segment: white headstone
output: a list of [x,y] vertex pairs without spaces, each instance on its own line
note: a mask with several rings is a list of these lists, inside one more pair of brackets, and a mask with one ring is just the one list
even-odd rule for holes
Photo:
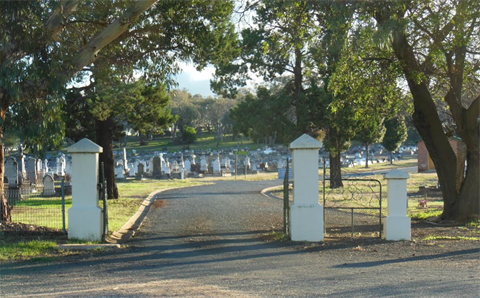
[[65,174],[71,175],[72,173],[72,161],[70,160],[66,162],[65,169]]
[[231,161],[229,157],[226,157],[225,160],[225,166],[227,169],[231,169],[232,165],[231,166]]
[[191,171],[191,163],[188,159],[183,163],[185,164],[184,168],[185,166],[185,171],[186,173],[190,173]]
[[44,176],[43,181],[44,188],[43,189],[43,195],[46,196],[50,196],[55,194],[55,190],[54,181],[53,177],[49,174],[48,174]]
[[221,172],[221,168],[219,159],[218,157],[214,159],[212,165],[213,169],[213,173],[216,174],[220,174]]
[[131,177],[135,176],[136,172],[134,163],[129,163],[128,166],[128,175]]
[[48,164],[48,160],[46,158],[43,162],[43,170],[45,174],[49,172]]
[[128,162],[126,148],[123,148],[123,163],[125,170],[128,166]]
[[125,178],[124,173],[124,168],[122,164],[118,165],[115,169],[115,174],[117,179],[123,179]]
[[250,167],[251,163],[250,164],[250,159],[247,155],[244,160],[244,165],[248,167]]
[[200,162],[200,169],[201,171],[205,171],[205,173],[208,169],[207,165],[207,161],[205,157],[203,156],[202,155]]

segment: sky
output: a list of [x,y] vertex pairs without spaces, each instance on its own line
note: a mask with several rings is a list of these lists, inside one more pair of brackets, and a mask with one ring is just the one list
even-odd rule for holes
[[[176,89],[185,89],[192,95],[199,94],[205,97],[212,96],[216,96],[210,89],[210,80],[213,76],[215,69],[213,66],[208,66],[199,73],[192,64],[181,63],[180,65],[184,71],[176,76],[176,80],[179,85]],[[249,75],[252,79],[248,81],[246,87],[255,90],[257,84],[262,84],[263,80],[252,73],[249,73]]]
[[177,89],[185,89],[189,91],[189,93],[193,95],[198,94],[202,95],[203,97],[214,96],[214,93],[210,89],[210,80],[214,74],[215,70],[213,66],[208,66],[199,73],[192,64],[181,64],[183,72],[177,75],[176,79],[179,85]]

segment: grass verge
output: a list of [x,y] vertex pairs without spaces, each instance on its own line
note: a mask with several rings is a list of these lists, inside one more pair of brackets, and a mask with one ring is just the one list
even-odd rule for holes
[[4,240],[0,245],[0,261],[13,260],[22,260],[36,258],[42,258],[50,257],[54,256],[56,252],[54,248],[58,244],[54,241],[30,240],[32,241],[22,241],[15,243],[4,243]]

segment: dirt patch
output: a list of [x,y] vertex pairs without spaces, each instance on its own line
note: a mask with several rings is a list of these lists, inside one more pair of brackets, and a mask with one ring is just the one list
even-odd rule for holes
[[40,238],[53,239],[57,238],[61,239],[66,237],[62,230],[56,229],[40,226],[33,225],[20,223],[14,223],[0,222],[0,234],[1,238],[7,238],[11,239],[18,238]]
[[284,237],[282,233],[277,232],[261,235],[265,242],[278,242],[297,250],[301,250],[314,253],[330,253],[332,257],[337,256],[345,259],[346,263],[354,262],[357,257],[361,256],[373,261],[396,259],[425,261],[432,260],[453,260],[460,265],[473,266],[480,266],[480,260],[479,256],[480,250],[480,229],[478,226],[460,225],[453,226],[450,224],[445,225],[430,223],[426,221],[413,220],[411,232],[412,236],[412,240],[408,241],[388,241],[380,238],[364,237],[325,237],[323,242],[308,243],[306,242],[293,242]]
[[155,200],[152,206],[153,209],[156,209],[165,207],[167,203],[166,202],[165,200]]

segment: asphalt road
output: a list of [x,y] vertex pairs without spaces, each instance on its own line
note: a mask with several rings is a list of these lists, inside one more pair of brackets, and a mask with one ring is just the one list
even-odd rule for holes
[[[480,293],[479,264],[480,253],[478,249],[460,249],[441,253],[424,255],[411,253],[412,242],[390,243],[377,243],[374,250],[369,249],[367,242],[363,247],[347,242],[326,245],[320,243],[314,244],[267,241],[265,235],[272,236],[272,231],[281,229],[282,219],[282,201],[260,195],[260,189],[279,184],[279,181],[219,181],[211,185],[174,190],[161,193],[136,236],[128,242],[128,248],[79,256],[69,256],[53,262],[21,262],[0,265],[0,297],[9,297],[281,297],[478,297]],[[394,246],[400,250],[381,249]]]

